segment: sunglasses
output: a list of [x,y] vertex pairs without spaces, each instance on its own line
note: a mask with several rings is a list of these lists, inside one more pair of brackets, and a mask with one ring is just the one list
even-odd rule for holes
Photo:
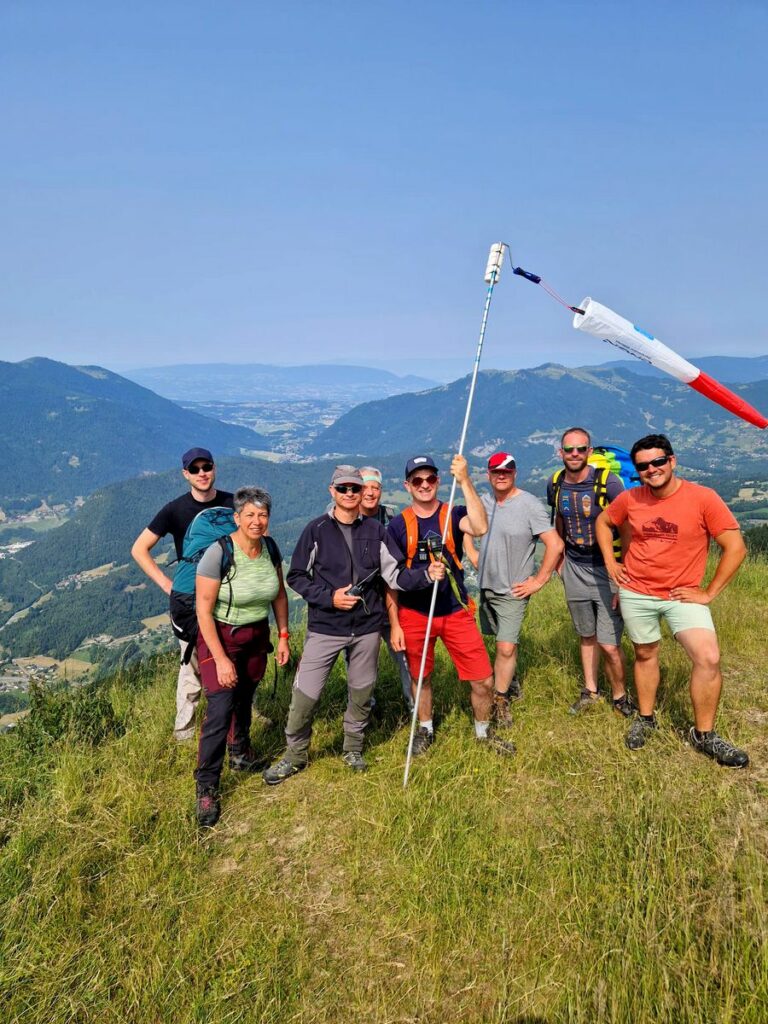
[[563,452],[567,454],[571,454],[577,452],[580,454],[585,454],[589,450],[589,446],[585,445],[569,445],[562,448]]
[[432,486],[438,481],[438,475],[433,473],[425,477],[412,477],[409,482],[410,482],[411,486],[418,488],[426,484]]
[[212,462],[205,462],[198,464],[191,464],[186,471],[192,475],[196,475],[200,472],[209,473],[214,467]]
[[655,467],[657,468],[667,464],[671,456],[665,455],[648,461],[636,461],[634,464],[637,471],[642,472],[646,471],[651,467]]
[[345,484],[341,485],[334,485],[334,490],[340,494],[358,494],[362,491],[362,486],[358,484]]

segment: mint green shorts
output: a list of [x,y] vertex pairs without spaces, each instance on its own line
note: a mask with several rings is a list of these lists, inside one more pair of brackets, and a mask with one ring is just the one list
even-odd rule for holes
[[619,592],[621,610],[627,635],[635,644],[650,644],[658,642],[661,638],[660,620],[663,616],[674,635],[682,631],[695,628],[716,631],[708,605],[663,599],[638,593],[621,588]]

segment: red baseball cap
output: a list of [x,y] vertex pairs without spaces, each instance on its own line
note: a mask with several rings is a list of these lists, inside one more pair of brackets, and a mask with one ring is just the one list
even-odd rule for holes
[[489,457],[487,466],[490,471],[503,469],[508,470],[514,470],[517,466],[514,458],[511,454],[504,452],[498,452]]

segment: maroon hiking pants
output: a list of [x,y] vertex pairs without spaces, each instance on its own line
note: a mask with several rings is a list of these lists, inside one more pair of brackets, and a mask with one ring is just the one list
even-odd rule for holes
[[249,745],[253,695],[257,685],[265,673],[268,654],[271,649],[268,619],[238,627],[216,621],[219,638],[227,655],[235,665],[238,680],[233,688],[220,687],[213,657],[201,633],[198,634],[197,649],[201,681],[207,697],[207,707],[199,738],[198,761],[195,777],[200,786],[218,786],[227,746],[236,754],[245,751]]

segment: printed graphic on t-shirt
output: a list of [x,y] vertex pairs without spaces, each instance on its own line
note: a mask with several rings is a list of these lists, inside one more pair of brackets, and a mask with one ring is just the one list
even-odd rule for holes
[[662,541],[673,542],[677,541],[678,531],[678,524],[670,522],[660,516],[655,519],[645,522],[642,527],[644,537],[657,539]]

